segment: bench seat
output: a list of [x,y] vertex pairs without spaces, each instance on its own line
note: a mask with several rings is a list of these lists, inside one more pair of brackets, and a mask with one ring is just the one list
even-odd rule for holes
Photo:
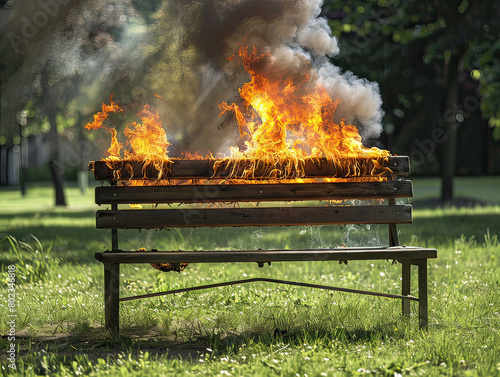
[[95,258],[104,263],[211,263],[234,262],[255,262],[260,263],[294,261],[339,261],[362,260],[380,260],[415,261],[422,258],[437,258],[437,250],[433,249],[408,246],[397,246],[393,247],[338,248],[330,249],[282,250],[253,250],[209,251],[158,251],[154,250],[149,252],[125,251],[109,251],[96,253]]

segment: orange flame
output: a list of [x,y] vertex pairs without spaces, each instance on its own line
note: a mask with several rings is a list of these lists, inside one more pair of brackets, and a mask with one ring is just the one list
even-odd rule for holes
[[107,151],[108,155],[108,159],[112,160],[116,160],[120,159],[120,151],[124,145],[118,142],[116,129],[113,127],[108,127],[103,124],[104,121],[108,119],[109,113],[116,113],[120,112],[123,113],[123,111],[113,100],[113,94],[111,94],[110,99],[110,104],[108,105],[104,103],[102,105],[102,111],[94,115],[94,121],[89,123],[84,127],[88,130],[103,128],[110,133],[112,138],[110,147]]
[[[279,164],[285,161],[296,163],[306,157],[326,158],[333,163],[341,159],[369,158],[378,159],[388,157],[390,152],[376,148],[364,148],[358,130],[355,126],[347,124],[343,120],[338,124],[334,122],[333,117],[340,100],[333,101],[323,86],[318,84],[310,90],[311,83],[307,74],[302,81],[297,82],[292,78],[275,78],[258,73],[256,67],[262,64],[263,60],[269,58],[270,54],[259,54],[254,46],[251,51],[242,45],[239,50],[239,55],[247,73],[251,76],[250,82],[245,83],[239,91],[246,109],[234,103],[230,105],[224,102],[219,105],[222,115],[228,111],[234,111],[239,126],[240,134],[248,139],[245,141],[246,149],[242,151],[238,148],[231,148],[233,158],[248,158],[266,161],[270,164]],[[250,117],[244,116],[250,111]]]
[[165,159],[167,155],[167,149],[170,144],[167,139],[165,131],[159,118],[159,113],[155,110],[150,110],[149,105],[145,104],[143,110],[137,115],[142,119],[142,124],[138,124],[134,121],[131,125],[134,129],[127,127],[124,131],[124,133],[128,138],[133,152],[125,151],[125,158],[132,158],[142,160],[148,160]]
[[[239,49],[238,54],[245,69],[251,79],[239,89],[244,104],[222,102],[219,106],[221,116],[227,112],[233,112],[238,123],[240,135],[244,141],[245,148],[230,147],[230,157],[214,161],[214,180],[219,169],[231,169],[230,173],[225,179],[229,182],[235,179],[256,179],[258,170],[258,178],[271,180],[290,179],[300,180],[305,177],[305,159],[326,160],[342,172],[344,179],[383,180],[385,173],[392,173],[384,164],[390,155],[390,151],[364,147],[358,129],[342,120],[338,124],[334,120],[335,111],[342,101],[332,99],[324,87],[318,83],[313,83],[308,74],[299,75],[285,78],[263,72],[263,68],[271,56],[267,53],[258,53],[256,46],[251,49],[243,45]],[[143,123],[133,122],[124,132],[131,150],[124,150],[124,158],[129,161],[125,167],[128,176],[133,176],[137,161],[142,165],[144,181],[132,184],[146,184],[148,178],[155,178],[158,183],[166,181],[165,162],[173,162],[168,156],[167,150],[170,145],[168,141],[157,111],[150,109],[149,105],[144,105],[144,109],[138,114]],[[113,161],[121,159],[120,152],[123,146],[117,139],[116,129],[103,125],[110,113],[124,112],[110,96],[110,105],[102,104],[102,111],[94,116],[94,121],[86,125],[87,129],[105,128],[111,134],[112,142],[105,160],[108,166],[114,170]],[[147,177],[146,168],[152,164],[158,172],[158,177]],[[182,159],[203,159],[200,153],[190,154],[185,152]],[[335,181],[343,178],[323,178],[323,181]],[[117,180],[121,179],[120,170],[115,170]],[[214,159],[211,154],[205,158]]]
[[[155,166],[169,160],[168,158],[167,149],[170,144],[167,139],[165,131],[157,111],[153,110],[146,104],[143,109],[138,115],[141,119],[143,123],[134,122],[130,125],[134,128],[127,127],[124,132],[132,151],[124,150],[124,158],[127,159],[146,162],[144,165],[146,168],[149,163],[153,163]],[[110,105],[102,104],[102,111],[94,116],[94,121],[87,124],[85,128],[89,130],[94,129],[103,128],[112,135],[111,147],[108,150],[108,157],[104,160],[111,161],[121,159],[120,151],[124,145],[118,142],[116,128],[105,126],[103,122],[108,119],[109,113],[124,112],[113,100],[112,95],[110,96]]]

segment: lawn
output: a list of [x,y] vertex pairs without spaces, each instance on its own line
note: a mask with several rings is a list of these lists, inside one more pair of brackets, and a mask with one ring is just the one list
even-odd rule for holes
[[[429,261],[429,332],[418,331],[417,318],[412,317],[409,325],[400,317],[400,301],[261,283],[257,283],[121,303],[121,338],[111,339],[103,327],[102,265],[94,260],[94,252],[110,249],[109,232],[95,229],[95,209],[92,189],[83,195],[75,188],[67,188],[69,208],[53,209],[52,189],[48,186],[32,184],[25,199],[15,190],[0,187],[0,236],[1,296],[0,329],[3,352],[0,356],[1,373],[11,373],[7,352],[9,348],[8,265],[16,265],[16,365],[20,375],[52,374],[57,375],[211,375],[354,376],[359,375],[400,376],[491,376],[500,375],[500,246],[498,240],[500,228],[500,179],[496,177],[457,178],[455,191],[458,197],[488,202],[486,206],[469,208],[430,208],[427,204],[439,194],[438,179],[415,179],[414,223],[400,227],[402,243],[438,248],[438,259]],[[189,265],[182,273],[163,273],[143,265],[122,266],[122,296],[260,276],[399,294],[400,267],[384,261],[341,265],[322,262],[292,263],[274,263],[261,269],[254,263]],[[122,248],[161,247],[181,248],[237,247],[319,247],[334,244],[370,244],[385,240],[386,229],[361,227],[335,228],[300,227],[292,229],[199,230],[120,233]],[[416,305],[412,304],[412,312],[417,313]]]

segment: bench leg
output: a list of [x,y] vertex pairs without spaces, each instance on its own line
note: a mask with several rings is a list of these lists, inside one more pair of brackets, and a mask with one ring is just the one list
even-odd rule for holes
[[104,283],[105,317],[105,326],[110,331],[113,336],[118,337],[119,333],[119,295],[120,273],[119,264],[104,264]]
[[418,275],[419,295],[419,321],[421,329],[426,330],[428,325],[428,292],[427,269],[427,259],[418,259]]
[[[402,261],[402,295],[405,296],[410,294],[411,290],[411,262]],[[402,313],[408,320],[410,317],[410,299],[402,299]]]

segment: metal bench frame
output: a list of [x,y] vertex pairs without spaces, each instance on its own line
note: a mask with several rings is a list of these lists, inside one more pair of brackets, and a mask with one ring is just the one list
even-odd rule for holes
[[[428,303],[427,258],[437,258],[437,251],[433,249],[399,245],[397,223],[412,223],[412,206],[407,204],[396,204],[396,198],[413,197],[412,181],[389,180],[384,182],[323,183],[305,184],[282,183],[278,184],[158,186],[136,186],[132,187],[114,186],[96,188],[96,203],[111,205],[110,209],[96,211],[96,228],[111,229],[111,251],[99,252],[94,257],[104,264],[105,327],[115,335],[119,335],[119,304],[124,301],[217,287],[261,281],[377,296],[402,299],[402,315],[410,318],[410,301],[418,301],[418,315],[420,328],[426,329],[428,325]],[[120,264],[137,263],[194,263],[257,262],[261,267],[264,263],[290,261],[330,261],[381,260],[397,260],[402,266],[402,283],[400,295],[265,278],[247,279],[136,296],[119,298]],[[389,247],[332,248],[328,249],[294,250],[183,251],[161,251],[141,252],[120,250],[118,244],[118,229],[242,226],[283,225],[321,225],[326,224],[389,224]],[[254,201],[260,202],[341,200],[343,199],[385,199],[387,203],[379,205],[357,206],[334,205],[330,206],[233,208],[145,209],[119,209],[118,205],[136,203],[234,203]],[[418,267],[418,297],[410,295],[412,264]]]

